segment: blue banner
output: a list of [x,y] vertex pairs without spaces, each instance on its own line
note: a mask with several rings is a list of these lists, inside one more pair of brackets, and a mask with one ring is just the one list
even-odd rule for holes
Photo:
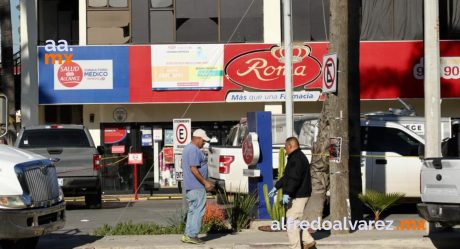
[[39,93],[39,104],[66,104],[111,103],[129,103],[129,46],[70,46],[64,49],[55,48],[41,47],[38,48]]

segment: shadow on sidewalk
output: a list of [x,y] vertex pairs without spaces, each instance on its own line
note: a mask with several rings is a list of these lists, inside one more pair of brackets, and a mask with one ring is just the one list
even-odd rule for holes
[[[102,205],[102,209],[112,209],[125,208],[126,206],[133,207],[135,204],[135,202],[120,202],[110,201],[108,202],[103,202]],[[80,201],[73,201],[71,202],[66,202],[66,210],[76,210],[87,209],[84,202]]]
[[79,231],[69,231],[65,234],[52,234],[41,237],[37,246],[36,249],[71,249],[79,247],[88,244],[92,243],[103,238],[99,236],[81,235],[75,235],[73,234]]
[[430,238],[434,246],[438,249],[456,249],[460,248],[460,228],[455,228],[450,231],[437,231],[433,232],[428,236],[426,237]]
[[230,233],[223,233],[219,234],[208,234],[200,239],[202,239],[202,240],[206,242],[218,239],[222,237],[224,237],[232,234]]

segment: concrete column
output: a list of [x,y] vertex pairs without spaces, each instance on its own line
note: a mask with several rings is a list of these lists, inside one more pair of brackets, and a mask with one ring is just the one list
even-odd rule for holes
[[87,19],[86,21],[87,15],[86,0],[79,0],[79,45],[81,45],[82,46],[87,44]]
[[283,105],[279,104],[265,104],[264,109],[264,111],[269,112],[273,113],[272,114],[272,115],[275,114],[283,114]]
[[424,5],[424,83],[426,131],[425,142],[425,157],[438,157],[442,156],[441,151],[441,134],[440,115],[441,111],[440,90],[440,61],[439,38],[439,32],[438,1],[434,0],[425,0]]
[[281,43],[281,1],[268,0],[264,0],[263,4],[263,8],[264,16],[263,14],[264,22],[264,43],[272,43],[277,44]]
[[37,26],[37,0],[20,0],[20,25],[21,47],[21,83],[22,87],[21,92],[21,112],[22,126],[25,127],[39,124],[39,119],[38,96],[39,92],[38,85],[37,52],[38,31]]

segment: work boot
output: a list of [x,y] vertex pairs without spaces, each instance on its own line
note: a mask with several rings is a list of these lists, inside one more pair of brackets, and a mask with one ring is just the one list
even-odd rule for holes
[[312,241],[314,242],[307,243],[303,243],[303,245],[302,249],[309,249],[315,247],[316,243],[316,241]]

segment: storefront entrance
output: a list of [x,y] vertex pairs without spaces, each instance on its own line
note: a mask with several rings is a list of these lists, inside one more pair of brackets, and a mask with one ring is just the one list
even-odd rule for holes
[[[172,123],[101,123],[101,145],[104,146],[106,152],[102,161],[103,166],[102,171],[102,187],[105,194],[132,194],[134,181],[133,170],[133,166],[128,165],[127,155],[131,152],[143,152],[143,165],[138,165],[138,170],[139,194],[151,194],[156,190],[163,188],[177,188],[177,183],[175,176],[173,146],[173,128]],[[231,127],[237,123],[236,121],[226,121],[224,122],[192,122],[192,129],[201,128],[207,131],[208,136],[212,138],[216,144],[223,144],[226,137]]]

